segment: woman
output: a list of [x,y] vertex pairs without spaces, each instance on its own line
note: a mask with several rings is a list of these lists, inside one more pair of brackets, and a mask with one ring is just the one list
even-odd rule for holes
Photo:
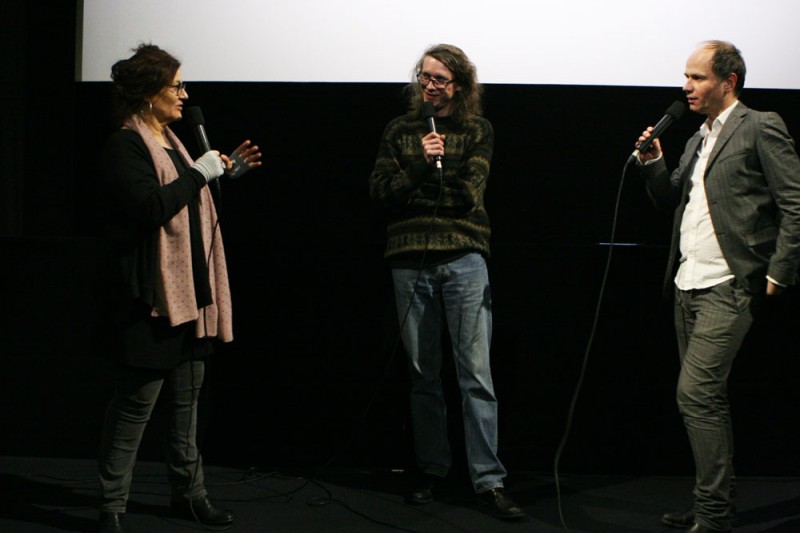
[[232,159],[249,169],[260,165],[261,152],[247,140],[229,157],[211,149],[194,162],[168,125],[182,118],[183,103],[188,99],[178,60],[156,46],[143,44],[136,48],[132,57],[119,61],[111,68],[115,89],[115,111],[122,128],[111,135],[103,154],[102,202],[120,281],[112,292],[117,351],[121,356],[114,395],[106,412],[99,456],[102,499],[99,523],[101,531],[122,531],[120,520],[126,509],[137,448],[163,384],[169,392],[170,427],[165,435],[165,452],[171,489],[171,507],[177,515],[209,525],[224,526],[233,523],[233,514],[210,504],[204,484],[201,458],[196,446],[197,404],[204,373],[204,360],[213,352],[212,337],[228,343],[232,338],[231,304],[222,239],[208,184],[232,167]]

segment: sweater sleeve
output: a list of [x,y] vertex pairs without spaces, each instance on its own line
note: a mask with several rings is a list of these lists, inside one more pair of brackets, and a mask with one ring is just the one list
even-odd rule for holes
[[409,203],[413,193],[419,190],[424,180],[431,172],[430,167],[425,160],[421,150],[416,150],[406,142],[406,137],[400,134],[403,125],[400,120],[394,120],[387,125],[384,131],[379,148],[374,168],[369,180],[370,194],[372,198],[378,205],[391,210],[401,209]]
[[482,118],[475,118],[466,125],[453,126],[443,121],[442,133],[446,135],[442,177],[424,160],[420,140],[425,134],[425,124],[406,116],[390,122],[384,132],[373,172],[370,178],[370,193],[375,202],[385,208],[410,214],[430,214],[435,208],[441,216],[462,217],[483,206],[483,198],[489,173],[493,149],[493,130],[490,122]]
[[464,216],[483,206],[483,200],[489,175],[493,149],[494,134],[491,124],[488,120],[481,118],[475,118],[463,137],[457,136],[452,137],[463,142],[463,146],[455,146],[448,140],[451,150],[458,159],[451,161],[446,150],[444,164],[445,169],[440,210],[443,215],[458,216]]
[[192,168],[188,169],[167,185],[161,186],[158,179],[152,159],[141,137],[133,131],[122,129],[112,134],[105,147],[102,158],[103,168],[103,183],[109,198],[121,210],[121,214],[128,218],[143,229],[149,230],[157,228],[165,224],[198,195],[199,191],[206,185],[206,181],[200,173]]

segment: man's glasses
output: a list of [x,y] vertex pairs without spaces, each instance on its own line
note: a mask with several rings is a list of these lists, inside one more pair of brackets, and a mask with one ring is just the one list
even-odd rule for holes
[[429,83],[433,82],[433,87],[436,89],[445,89],[448,85],[454,81],[439,77],[432,77],[425,73],[419,73],[415,76],[422,87],[427,87]]
[[168,85],[168,87],[174,89],[176,94],[180,94],[182,91],[186,91],[187,89],[187,85],[184,81],[180,81],[175,84],[171,85]]

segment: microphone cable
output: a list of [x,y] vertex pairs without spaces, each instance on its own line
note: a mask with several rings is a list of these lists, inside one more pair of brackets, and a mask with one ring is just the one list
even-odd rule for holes
[[[416,296],[419,291],[421,278],[430,245],[430,241],[435,225],[443,194],[443,167],[439,164],[434,166],[438,179],[438,193],[434,202],[434,207],[429,227],[425,234],[424,246],[417,271],[417,275],[408,305],[400,322],[397,335],[394,340],[390,354],[382,375],[373,393],[361,414],[358,421],[349,438],[331,458],[320,466],[311,476],[305,479],[305,483],[299,487],[283,495],[288,495],[298,492],[315,481],[317,475],[333,463],[352,445],[358,434],[382,389],[390,372],[402,339],[402,333],[411,311]],[[330,496],[326,498],[313,498],[308,501],[308,505],[320,506],[336,501]]]
[[[430,224],[426,232],[423,250],[417,270],[417,275],[409,302],[404,312],[400,322],[397,335],[394,340],[386,366],[373,394],[367,403],[350,438],[340,450],[317,470],[307,481],[304,485],[292,493],[298,491],[314,481],[317,474],[332,464],[354,441],[372,407],[388,377],[402,339],[402,333],[411,311],[415,298],[419,291],[421,278],[429,250],[430,240],[437,219],[442,197],[443,187],[443,169],[436,167],[439,184],[439,190],[436,198]],[[312,499],[309,505],[323,505],[328,502],[323,499]]]
[[313,484],[326,490],[327,496],[311,498],[306,503],[310,506],[320,507],[332,503],[338,504],[360,516],[366,518],[374,523],[413,533],[414,530],[407,529],[376,520],[353,509],[345,503],[333,497],[331,492],[324,488],[315,478],[333,463],[352,445],[381,391],[390,372],[402,339],[402,332],[408,319],[415,299],[419,291],[421,278],[425,266],[430,244],[430,240],[434,229],[443,195],[443,169],[436,167],[436,172],[438,180],[438,193],[436,197],[429,227],[425,234],[424,246],[420,260],[417,275],[408,305],[402,315],[399,326],[397,335],[394,340],[390,354],[382,375],[376,387],[349,438],[332,457],[319,467],[309,477],[303,477],[304,483],[295,489],[272,497],[280,496],[284,497],[299,492],[309,485]]
[[[332,503],[338,504],[356,514],[377,524],[412,533],[415,531],[374,519],[354,509],[349,505],[333,497],[332,493],[320,483],[316,479],[319,474],[333,463],[352,445],[365,421],[387,379],[396,356],[402,337],[402,333],[419,290],[422,273],[426,263],[431,238],[437,218],[443,194],[443,169],[435,165],[435,171],[438,178],[438,193],[435,200],[429,227],[425,234],[424,246],[418,267],[418,271],[410,299],[400,322],[398,333],[394,341],[387,364],[374,392],[370,398],[349,438],[333,456],[320,466],[308,477],[300,477],[304,482],[298,487],[289,491],[269,496],[271,498],[286,497],[301,491],[306,487],[312,484],[321,488],[326,492],[326,496],[312,498],[307,501],[307,505],[319,507]],[[199,465],[199,460],[194,471],[196,476]],[[210,250],[207,262],[210,262]]]
[[598,324],[615,245],[615,239],[622,193],[625,177],[632,160],[628,160],[623,168],[617,194],[613,213],[610,239],[608,244],[609,248],[596,305],[589,336],[583,356],[578,380],[568,410],[566,424],[561,440],[557,448],[554,460],[554,480],[556,489],[557,505],[560,522],[564,529],[568,530],[563,512],[559,471],[560,460],[568,439],[572,424],[579,395],[582,388],[588,364],[589,356],[594,340]]
[[[220,231],[220,221],[222,209],[222,198],[221,187],[218,181],[221,177],[216,178],[217,183],[215,189],[219,199],[220,207],[216,207],[209,182],[209,194],[211,205],[215,209],[216,219],[212,227],[211,239],[206,257],[206,268],[210,275],[212,253],[217,235]],[[189,487],[193,486],[199,472],[201,461],[200,443],[197,438],[197,431],[199,424],[199,406],[201,390],[203,382],[197,387],[197,412],[195,416],[195,449],[197,454],[193,470],[190,472]],[[190,499],[188,499],[188,506],[196,523],[206,530],[211,531],[224,531],[233,527],[233,523],[226,526],[210,526],[202,522],[197,515]],[[188,457],[190,449],[190,440],[192,421],[192,416],[190,413],[188,424],[186,428],[186,456]],[[208,339],[208,329],[207,310],[208,306],[204,306],[202,310],[203,316],[204,338]],[[195,384],[194,359],[189,359],[189,364],[193,397]],[[205,380],[205,369],[208,356],[203,359],[204,371],[204,382]],[[213,342],[210,338],[207,342]]]

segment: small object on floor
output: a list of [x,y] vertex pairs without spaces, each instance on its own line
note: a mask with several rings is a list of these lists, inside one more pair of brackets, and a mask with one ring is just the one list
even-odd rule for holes
[[487,509],[495,517],[506,520],[520,520],[527,516],[523,510],[507,495],[503,487],[497,487],[481,493],[477,494],[476,498],[479,504]]
[[231,525],[234,520],[234,515],[232,511],[220,509],[214,506],[206,496],[189,501],[185,500],[176,502],[172,502],[171,508],[175,516],[189,520],[198,520],[202,525],[219,526],[224,526]]

